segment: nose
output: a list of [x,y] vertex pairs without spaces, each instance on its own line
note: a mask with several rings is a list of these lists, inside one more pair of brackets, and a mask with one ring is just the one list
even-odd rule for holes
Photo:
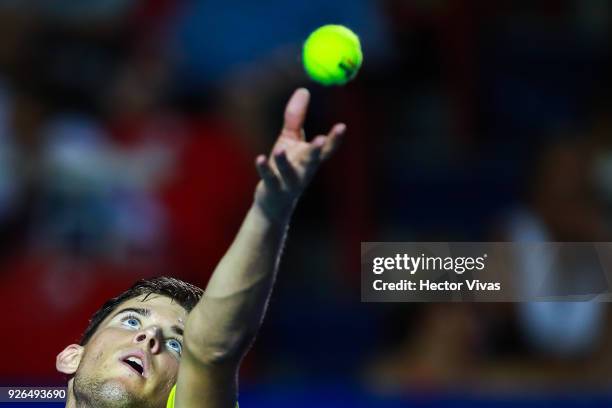
[[162,348],[162,330],[157,326],[150,326],[137,334],[134,340],[135,343],[145,343],[147,347],[152,354],[156,354],[160,352]]

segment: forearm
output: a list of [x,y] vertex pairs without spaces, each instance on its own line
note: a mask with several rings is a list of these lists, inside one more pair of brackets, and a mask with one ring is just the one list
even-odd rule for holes
[[263,212],[259,205],[253,203],[234,241],[216,268],[206,288],[205,293],[188,318],[185,341],[189,351],[199,360],[204,363],[227,362],[231,364],[238,363],[253,340],[262,321],[273,285],[288,224],[289,216],[273,217]]

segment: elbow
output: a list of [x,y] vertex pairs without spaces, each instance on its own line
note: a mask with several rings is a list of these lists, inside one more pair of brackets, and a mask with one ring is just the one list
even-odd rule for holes
[[225,348],[209,348],[198,354],[197,360],[201,365],[208,366],[239,366],[242,359],[245,353],[241,353],[236,350]]
[[250,347],[254,337],[249,335],[242,334],[223,339],[217,339],[216,341],[202,340],[190,341],[187,337],[185,340],[186,351],[200,364],[206,366],[238,366]]

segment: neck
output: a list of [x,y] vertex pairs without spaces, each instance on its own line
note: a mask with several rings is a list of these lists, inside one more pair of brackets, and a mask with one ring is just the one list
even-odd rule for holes
[[66,394],[67,396],[65,408],[77,408],[76,399],[75,401],[73,387],[74,378],[73,378],[69,380]]

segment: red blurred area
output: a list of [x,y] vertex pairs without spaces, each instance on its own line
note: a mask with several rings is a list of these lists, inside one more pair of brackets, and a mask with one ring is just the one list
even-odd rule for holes
[[[170,174],[158,189],[158,196],[163,209],[166,222],[163,244],[152,260],[139,257],[129,262],[83,259],[62,252],[40,255],[24,252],[19,256],[13,256],[0,275],[0,296],[9,311],[4,324],[4,332],[14,334],[3,339],[3,346],[16,351],[7,355],[0,367],[0,378],[40,378],[44,379],[59,378],[54,367],[53,356],[71,342],[77,342],[92,314],[107,300],[125,290],[140,278],[163,274],[181,278],[201,286],[205,285],[214,267],[229,245],[250,203],[255,182],[255,173],[250,154],[238,143],[235,135],[218,119],[185,121],[180,128],[174,127],[166,142],[179,144],[179,148]],[[134,147],[145,140],[151,121],[114,126],[113,133],[116,141],[124,148]]]

